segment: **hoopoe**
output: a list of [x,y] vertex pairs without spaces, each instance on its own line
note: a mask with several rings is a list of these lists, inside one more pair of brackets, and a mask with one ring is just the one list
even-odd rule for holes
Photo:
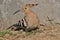
[[[20,25],[25,27],[25,29],[23,30],[28,31],[29,31],[39,28],[40,22],[38,16],[29,8],[31,8],[38,5],[39,4],[27,4],[25,5],[22,6],[23,13],[24,11],[25,17],[20,21]],[[18,11],[19,13],[19,10],[14,13],[15,15]]]
[[38,5],[39,4],[27,4],[23,6],[22,9],[25,15],[25,19],[27,23],[26,31],[29,31],[31,29],[38,28],[40,23],[38,16],[29,8],[31,8]]

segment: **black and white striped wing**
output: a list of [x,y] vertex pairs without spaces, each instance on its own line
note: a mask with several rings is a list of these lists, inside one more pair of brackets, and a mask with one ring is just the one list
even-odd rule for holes
[[25,19],[23,18],[21,21],[21,26],[26,27],[27,27],[27,23]]

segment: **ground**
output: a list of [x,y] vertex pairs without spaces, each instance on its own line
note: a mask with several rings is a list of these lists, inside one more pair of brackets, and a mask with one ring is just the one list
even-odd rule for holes
[[[47,25],[45,26],[41,26],[39,30],[37,30],[30,32],[25,32],[21,30],[19,31],[6,30],[1,31],[0,34],[0,40],[60,40],[60,26],[58,25],[48,25],[50,26]],[[1,35],[1,33],[2,33],[2,34]]]

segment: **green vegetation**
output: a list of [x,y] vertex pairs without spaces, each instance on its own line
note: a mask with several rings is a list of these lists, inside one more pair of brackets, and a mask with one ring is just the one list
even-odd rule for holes
[[0,31],[0,36],[4,36],[6,34],[11,34],[10,31],[12,30],[2,30],[4,31]]
[[26,32],[26,36],[28,36],[33,33],[31,32]]
[[38,32],[40,31],[36,30],[33,30],[30,32],[26,32],[26,36],[28,36],[32,34],[34,35]]
[[0,40],[4,40],[2,39],[0,38]]

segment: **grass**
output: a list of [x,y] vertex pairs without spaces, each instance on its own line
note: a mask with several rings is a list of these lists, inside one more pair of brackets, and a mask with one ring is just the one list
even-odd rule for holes
[[[0,32],[0,36],[4,36],[6,34],[13,35],[11,36],[16,36],[18,34],[22,34],[24,32],[21,30],[16,33],[14,31],[8,30],[3,30],[1,31]],[[43,29],[41,30],[33,30],[30,32],[25,32],[26,36],[28,36],[32,34],[33,35],[37,34],[35,33],[40,33],[45,31],[47,29]]]
[[26,36],[28,36],[33,33],[31,32],[26,32]]
[[11,34],[10,31],[12,30],[2,30],[4,31],[0,31],[0,36],[4,36],[6,34]]
[[4,40],[2,39],[0,38],[0,40]]
[[26,36],[28,36],[32,34],[34,35],[38,32],[40,31],[36,30],[33,30],[30,32],[26,32]]

